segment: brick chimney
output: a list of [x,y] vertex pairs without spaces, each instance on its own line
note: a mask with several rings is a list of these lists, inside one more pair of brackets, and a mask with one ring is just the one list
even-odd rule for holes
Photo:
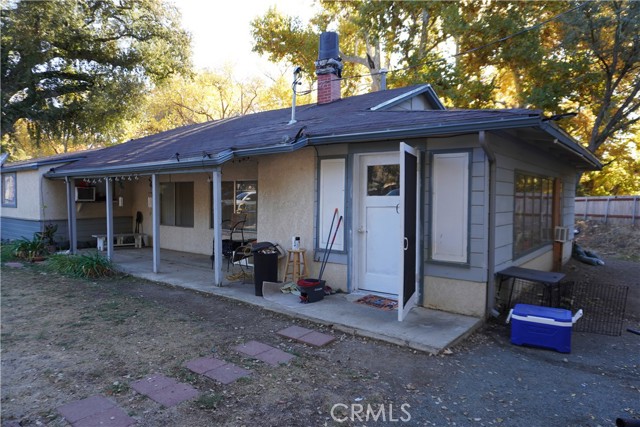
[[339,43],[338,34],[334,32],[323,32],[320,37],[318,60],[315,62],[317,79],[317,102],[319,105],[333,102],[341,98],[341,73],[343,66],[339,53]]

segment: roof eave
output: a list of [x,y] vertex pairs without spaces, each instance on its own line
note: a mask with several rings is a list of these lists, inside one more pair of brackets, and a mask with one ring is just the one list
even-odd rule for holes
[[541,121],[540,128],[555,138],[554,142],[562,146],[566,149],[572,152],[583,160],[590,167],[580,168],[586,170],[601,170],[603,167],[602,163],[591,152],[586,149],[577,141],[561,129],[556,126],[552,123],[547,121]]

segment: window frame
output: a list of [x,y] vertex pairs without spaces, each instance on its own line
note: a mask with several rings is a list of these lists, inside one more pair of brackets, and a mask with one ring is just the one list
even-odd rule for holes
[[[1,190],[2,194],[1,207],[8,207],[17,208],[17,176],[16,172],[2,173]],[[5,192],[7,189],[7,181],[10,177],[13,182],[13,188],[12,195],[13,195],[12,199],[5,198]]]
[[[178,181],[176,182],[160,182],[160,225],[185,228],[195,228],[195,186],[193,181]],[[182,186],[190,184],[191,188],[190,187],[191,192],[190,221],[182,221],[184,215],[180,214],[186,206],[189,210],[188,204],[182,203],[184,192],[183,191],[179,192],[176,186]],[[172,215],[173,221],[169,221],[164,217],[163,212],[165,210],[164,201],[163,194],[164,192],[163,187],[167,188],[169,185],[172,189],[173,198]],[[187,209],[187,216],[189,213]]]
[[[517,259],[553,243],[553,204],[555,193],[555,177],[545,175],[522,170],[514,170],[513,213],[512,258]],[[524,186],[521,197],[518,188],[520,184]]]

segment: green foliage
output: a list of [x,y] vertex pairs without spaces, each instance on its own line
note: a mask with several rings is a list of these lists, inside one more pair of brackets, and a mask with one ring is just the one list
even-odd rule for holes
[[31,261],[35,258],[44,256],[47,253],[45,241],[36,236],[31,240],[27,239],[23,237],[15,242],[13,244],[14,255],[19,258]]
[[55,235],[58,229],[58,225],[54,224],[47,224],[42,232],[36,232],[33,237],[43,241],[46,245],[55,246],[56,242],[55,241]]
[[[255,51],[269,55],[273,60],[284,61],[313,70],[319,33],[331,26],[339,31],[341,52],[345,65],[344,75],[347,92],[368,78],[372,90],[376,90],[376,72],[381,66],[399,69],[389,74],[388,85],[394,87],[426,82],[432,84],[447,105],[459,108],[537,108],[550,115],[578,111],[578,117],[561,123],[592,152],[610,164],[597,180],[592,173],[585,191],[602,192],[638,191],[638,133],[633,131],[640,119],[640,2],[629,0],[605,2],[543,1],[530,2],[512,1],[423,2],[369,1],[357,2],[320,1],[323,10],[306,27],[294,18],[283,16],[274,9],[252,22]],[[373,74],[371,78],[355,77],[368,72]]]
[[59,143],[62,147],[56,149],[65,151],[73,144],[110,144],[118,134],[118,125],[125,118],[130,117],[150,83],[162,81],[171,75],[189,70],[189,35],[179,26],[179,16],[175,8],[160,0],[87,0],[29,1],[23,0],[2,9],[2,48],[0,65],[2,69],[2,134],[13,133],[17,122],[25,121],[31,139],[38,143]]
[[15,242],[2,242],[0,249],[0,262],[4,262],[11,261],[17,259],[15,251]]
[[52,270],[65,275],[82,278],[95,278],[111,276],[117,273],[113,266],[111,261],[97,253],[92,254],[72,255],[54,255],[48,260],[48,265]]

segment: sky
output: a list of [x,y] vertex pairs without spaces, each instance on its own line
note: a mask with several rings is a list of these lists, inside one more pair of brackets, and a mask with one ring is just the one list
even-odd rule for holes
[[304,20],[308,20],[313,14],[313,5],[311,0],[228,0],[221,2],[206,0],[172,0],[182,14],[183,27],[192,34],[193,63],[196,69],[220,70],[227,64],[234,68],[239,78],[271,74],[283,69],[269,64],[268,60],[251,51],[252,45],[252,38],[250,28],[250,21],[266,12],[270,6],[276,6],[278,10],[286,15],[297,16]]

